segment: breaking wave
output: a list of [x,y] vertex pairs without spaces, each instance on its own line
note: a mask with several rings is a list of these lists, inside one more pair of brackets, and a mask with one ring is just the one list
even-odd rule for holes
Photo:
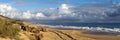
[[93,31],[106,32],[113,32],[120,33],[120,28],[109,28],[97,27],[87,27],[75,26],[64,26],[60,25],[56,26],[48,25],[42,25],[45,26],[55,28],[62,28],[60,29],[64,28],[69,29],[73,29],[86,30]]

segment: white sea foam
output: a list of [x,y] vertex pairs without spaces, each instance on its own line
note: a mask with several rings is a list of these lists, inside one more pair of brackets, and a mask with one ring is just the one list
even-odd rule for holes
[[76,29],[85,30],[95,31],[104,32],[113,32],[120,33],[120,28],[109,28],[97,27],[86,27],[74,26],[64,26],[60,25],[56,26],[48,25],[44,25],[44,26],[56,28],[65,28],[70,29],[68,28],[72,29]]

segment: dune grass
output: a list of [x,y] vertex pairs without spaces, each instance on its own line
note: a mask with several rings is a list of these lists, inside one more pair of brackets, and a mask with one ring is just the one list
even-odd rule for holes
[[20,30],[14,27],[8,26],[1,26],[0,29],[0,37],[5,37],[14,38],[18,33],[19,31]]
[[17,27],[13,26],[13,24],[18,24],[16,23],[18,22],[5,19],[1,19],[0,17],[0,37],[6,38],[5,37],[14,38],[19,34],[17,33],[21,30]]

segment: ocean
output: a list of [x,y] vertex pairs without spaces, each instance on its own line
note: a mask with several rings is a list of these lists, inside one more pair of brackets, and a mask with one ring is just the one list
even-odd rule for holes
[[37,22],[33,21],[33,23],[38,24],[50,25],[55,26],[60,26],[58,25],[66,26],[70,26],[83,27],[97,27],[110,28],[120,28],[120,23],[86,23],[74,22],[46,22],[42,21],[44,22],[40,21],[35,21]]
[[97,27],[110,28],[120,28],[120,23],[41,23],[39,24],[51,25],[56,26],[57,25],[70,26],[75,26],[80,27],[78,26],[83,27]]

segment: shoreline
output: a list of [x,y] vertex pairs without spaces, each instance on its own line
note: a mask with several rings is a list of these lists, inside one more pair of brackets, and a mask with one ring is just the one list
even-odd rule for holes
[[[82,30],[86,31],[82,33],[87,34],[94,35],[103,36],[120,36],[120,32],[107,32],[99,30],[93,30],[95,31],[91,30],[81,29],[69,28],[56,27],[49,27],[51,28],[57,29],[60,30],[77,30],[82,31],[80,30],[84,31]],[[45,25],[40,24],[40,25],[45,26]],[[50,26],[46,26],[48,27]]]
[[88,34],[92,35],[105,36],[120,36],[120,32],[108,32],[98,31],[94,31],[86,30],[78,29],[66,28],[56,28],[54,29],[65,30],[75,30],[82,31],[86,31],[82,33],[84,34]]
[[[102,35],[95,34],[85,33],[87,32],[91,32],[87,30],[83,30],[73,29],[66,29],[68,30],[64,29],[60,29],[58,29],[63,31],[61,32],[67,33],[72,36],[72,35],[77,35],[81,37],[92,38],[94,40],[94,39],[97,40],[116,40],[116,39],[120,40],[120,36],[116,36],[108,35],[103,35],[100,33]],[[90,40],[89,38],[88,40]],[[56,29],[56,28],[55,27],[55,29]],[[73,36],[73,37],[74,37],[75,36]]]
[[[46,39],[46,40],[52,39],[51,40],[54,39],[55,40],[56,38],[59,39],[60,38],[60,39],[69,39],[70,40],[72,38],[77,40],[115,40],[117,39],[120,40],[120,36],[106,36],[106,35],[95,35],[95,34],[87,34],[86,32],[91,32],[87,30],[80,30],[80,29],[70,29],[70,28],[68,28],[66,29],[66,28],[55,28],[55,27],[44,26],[44,25],[41,25],[39,24],[38,27],[42,27],[42,29],[44,29],[43,31],[40,32],[41,35],[43,35],[43,38],[42,39]],[[34,25],[34,28],[37,24],[33,24]],[[53,38],[51,39],[51,38]],[[29,24],[28,24],[29,25]],[[45,30],[45,31],[44,30]]]
[[82,26],[68,26],[56,25],[57,26],[51,25],[41,25],[44,26],[54,28],[62,29],[60,28],[64,29],[68,29],[81,30],[90,30],[95,31],[93,30],[98,31],[112,32],[119,32],[120,34],[120,28],[112,28],[100,27],[94,27]]

